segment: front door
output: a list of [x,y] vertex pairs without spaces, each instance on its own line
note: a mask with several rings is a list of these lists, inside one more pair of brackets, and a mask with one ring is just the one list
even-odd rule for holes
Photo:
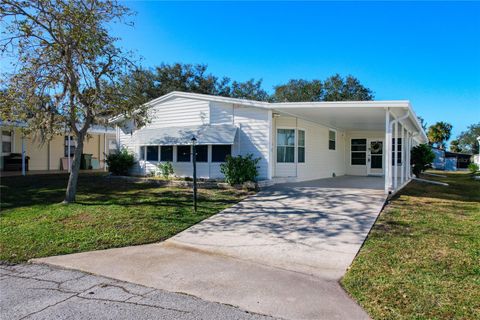
[[383,139],[369,139],[368,141],[367,166],[367,171],[368,175],[383,175],[384,171],[383,169],[384,165],[383,156],[384,156]]

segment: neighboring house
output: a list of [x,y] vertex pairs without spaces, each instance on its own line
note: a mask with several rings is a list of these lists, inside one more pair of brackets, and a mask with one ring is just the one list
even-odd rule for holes
[[[22,131],[23,125],[18,123],[11,124],[0,123],[1,140],[0,149],[0,170],[16,170],[21,171],[21,162],[22,150],[24,150],[25,162],[25,170],[32,171],[46,171],[69,170],[68,163],[72,163],[76,144],[74,136],[69,134],[57,135],[50,141],[42,143],[39,138],[32,136],[23,136]],[[92,169],[101,169],[105,167],[105,158],[104,153],[108,153],[117,149],[115,129],[96,126],[88,130],[88,137],[85,141],[83,153],[92,155]],[[12,165],[11,162],[16,162],[20,165]],[[15,155],[17,159],[12,161]]]
[[433,151],[435,155],[435,158],[432,164],[432,168],[439,170],[454,171],[461,169],[467,169],[471,161],[472,156],[471,154],[463,153],[452,152],[446,151],[441,149],[433,148]]
[[[325,102],[299,103],[271,103],[191,93],[173,92],[146,103],[149,107],[150,123],[146,126],[138,129],[130,122],[119,116],[111,121],[117,124],[118,144],[131,150],[139,160],[132,173],[140,175],[148,174],[155,169],[159,162],[170,161],[173,165],[175,174],[182,176],[192,176],[191,136],[197,137],[197,176],[204,178],[221,178],[220,165],[227,155],[245,155],[250,154],[261,159],[258,164],[259,180],[278,181],[300,181],[344,175],[376,175],[385,177],[385,192],[391,192],[401,187],[411,178],[410,165],[410,153],[405,151],[417,144],[427,142],[427,138],[409,102],[403,101]],[[395,154],[393,147],[399,151]]]

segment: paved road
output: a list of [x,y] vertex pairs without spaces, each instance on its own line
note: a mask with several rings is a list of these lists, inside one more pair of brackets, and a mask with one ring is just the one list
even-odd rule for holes
[[0,319],[10,320],[21,319],[80,319],[84,320],[93,319],[170,319],[225,319],[266,320],[272,318],[246,312],[234,307],[206,301],[190,296],[151,288],[92,275],[81,272],[55,268],[43,265],[22,264],[13,266],[0,265]]

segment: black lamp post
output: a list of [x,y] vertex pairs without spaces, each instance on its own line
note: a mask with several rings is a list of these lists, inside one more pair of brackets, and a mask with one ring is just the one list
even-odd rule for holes
[[193,160],[192,158],[193,166],[193,198],[194,208],[194,212],[197,212],[197,187],[196,168],[196,144],[197,140],[195,136],[192,136],[191,140],[192,144],[192,154]]

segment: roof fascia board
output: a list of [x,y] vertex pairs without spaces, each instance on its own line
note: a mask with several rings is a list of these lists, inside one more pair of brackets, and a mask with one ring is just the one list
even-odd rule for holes
[[409,101],[403,100],[397,101],[353,101],[331,102],[315,102],[283,103],[272,103],[271,106],[276,109],[289,108],[296,108],[294,107],[303,108],[353,108],[351,107],[358,108],[364,107],[367,108],[409,108],[410,106]]

